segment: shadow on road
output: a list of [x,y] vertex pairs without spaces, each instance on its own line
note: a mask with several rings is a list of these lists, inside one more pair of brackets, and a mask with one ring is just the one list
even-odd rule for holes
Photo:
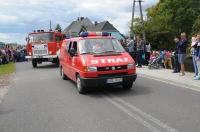
[[94,88],[86,95],[88,96],[90,96],[96,98],[102,97],[99,95],[106,94],[111,94],[117,96],[123,97],[134,96],[140,96],[144,95],[149,94],[151,93],[150,89],[147,87],[143,87],[139,85],[135,84],[134,84],[132,89],[130,90],[126,90],[121,87],[122,86],[114,87],[110,87],[98,88]]
[[[150,88],[151,87],[144,87],[139,83],[135,82],[137,83],[134,83],[132,89],[128,90],[122,88],[122,86],[113,86],[103,87],[95,88],[95,87],[90,89],[90,91],[86,94],[83,96],[88,96],[94,98],[102,98],[102,96],[106,94],[110,94],[121,97],[137,96],[141,96],[149,94],[152,92]],[[70,88],[74,88],[78,94],[78,91],[76,89],[76,83],[70,80],[65,80],[67,81],[73,85],[74,86]]]
[[0,110],[0,115],[2,115],[11,113],[15,111],[14,109],[9,109],[7,110]]
[[38,65],[37,68],[40,69],[46,69],[57,68],[59,67],[55,64],[53,64],[49,63],[51,64],[48,63],[46,64]]

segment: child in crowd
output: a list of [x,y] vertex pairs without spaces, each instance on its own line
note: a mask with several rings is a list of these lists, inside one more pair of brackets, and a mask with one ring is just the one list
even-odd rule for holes
[[149,63],[150,63],[154,62],[159,55],[160,54],[155,51],[154,50],[150,56],[150,58]]
[[164,63],[166,70],[169,66],[170,69],[173,69],[172,64],[172,59],[171,61],[172,53],[170,51],[166,51],[165,54],[165,58]]

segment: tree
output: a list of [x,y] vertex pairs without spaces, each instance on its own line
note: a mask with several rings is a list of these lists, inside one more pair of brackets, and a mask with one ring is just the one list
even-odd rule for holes
[[55,30],[60,31],[61,33],[62,29],[61,26],[59,25],[61,24],[57,24],[55,28]]
[[86,26],[82,25],[81,26],[80,32],[86,32],[87,30]]
[[200,33],[200,16],[199,16],[194,23],[192,30],[193,29],[192,35],[196,35]]
[[[169,49],[167,50],[173,49],[174,45],[173,38],[179,36],[181,32],[186,32],[190,36],[194,29],[192,27],[199,24],[195,24],[193,23],[198,23],[196,19],[197,19],[200,13],[200,6],[197,6],[200,2],[196,2],[196,0],[160,0],[158,4],[148,9],[147,10],[147,19],[145,22],[145,31],[147,35],[147,40],[151,43],[153,48],[158,49]],[[140,28],[141,26],[137,20],[134,29],[135,33],[140,32]]]

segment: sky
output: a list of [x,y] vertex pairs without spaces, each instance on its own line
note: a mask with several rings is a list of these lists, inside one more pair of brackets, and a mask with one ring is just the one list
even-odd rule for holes
[[[126,34],[128,33],[129,24],[131,20],[132,8],[132,0],[0,0],[0,42],[4,42],[9,43],[15,42],[21,44],[25,44],[25,38],[29,32],[31,32],[36,29],[42,29],[49,30],[49,21],[52,20],[52,26],[54,29],[56,24],[60,24],[63,29],[67,27],[71,22],[77,19],[77,17],[87,17],[93,21],[97,21],[99,22],[107,20],[111,22],[121,33]],[[156,4],[160,0],[145,0],[142,4],[145,15],[145,9],[146,9]],[[136,5],[136,17],[139,16],[139,7],[137,2]]]

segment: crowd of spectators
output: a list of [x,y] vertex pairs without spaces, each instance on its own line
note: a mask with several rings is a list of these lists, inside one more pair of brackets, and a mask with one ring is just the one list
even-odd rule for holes
[[21,62],[26,61],[25,57],[27,53],[26,48],[23,46],[19,46],[15,48],[11,47],[13,46],[5,45],[4,47],[0,47],[0,65],[9,63],[10,62]]
[[[120,41],[122,45],[129,53],[135,61],[137,65],[138,69],[142,67],[142,65],[147,65],[151,66],[151,65],[155,68],[165,68],[172,69],[174,74],[175,73],[179,73],[181,77],[185,75],[185,69],[186,51],[188,47],[189,42],[187,38],[186,33],[181,33],[180,37],[175,37],[174,40],[175,44],[174,49],[170,51],[164,50],[157,50],[153,51],[152,52],[150,43],[143,41],[140,36],[137,36],[135,40],[131,37],[127,42],[121,41],[123,40]],[[200,80],[200,34],[199,34],[195,36],[194,35],[191,41],[191,51],[193,59],[195,74],[194,76],[195,80]]]

